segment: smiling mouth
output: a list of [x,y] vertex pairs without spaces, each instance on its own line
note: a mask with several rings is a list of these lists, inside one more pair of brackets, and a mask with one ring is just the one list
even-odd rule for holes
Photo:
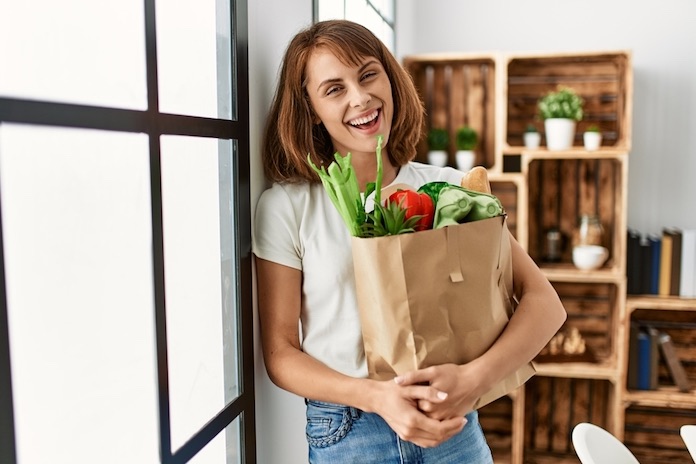
[[377,122],[380,112],[379,110],[375,110],[374,112],[366,116],[354,119],[348,122],[349,125],[356,128],[365,129],[369,128],[375,125]]

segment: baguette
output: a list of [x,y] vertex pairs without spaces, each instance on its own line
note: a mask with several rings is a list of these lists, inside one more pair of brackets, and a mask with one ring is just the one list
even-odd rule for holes
[[491,194],[490,184],[488,180],[487,171],[483,166],[476,166],[466,173],[462,179],[460,184],[463,188],[474,191]]

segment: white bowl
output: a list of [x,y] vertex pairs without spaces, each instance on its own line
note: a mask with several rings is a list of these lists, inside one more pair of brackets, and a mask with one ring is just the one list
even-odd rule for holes
[[592,270],[600,268],[604,263],[608,257],[608,251],[605,247],[594,245],[580,245],[573,248],[572,256],[573,264],[578,268],[582,270]]

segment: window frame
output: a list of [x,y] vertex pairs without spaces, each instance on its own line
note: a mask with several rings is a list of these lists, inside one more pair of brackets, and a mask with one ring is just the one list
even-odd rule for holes
[[[0,123],[13,123],[148,134],[152,227],[154,304],[156,336],[158,414],[160,459],[162,464],[179,464],[187,462],[236,419],[240,418],[240,460],[245,463],[256,463],[255,422],[253,321],[252,292],[249,109],[247,0],[230,0],[231,47],[232,81],[236,120],[230,120],[161,113],[159,109],[155,7],[155,0],[143,0],[146,56],[147,111],[4,97],[0,96]],[[233,196],[237,213],[236,227],[236,254],[239,258],[236,267],[238,304],[237,313],[239,330],[237,337],[239,360],[240,392],[238,397],[223,408],[177,450],[171,450],[171,435],[166,320],[160,151],[161,135],[179,135],[231,140],[236,141],[237,149],[233,158],[235,177]],[[3,229],[2,224],[2,198],[0,198],[0,463],[17,464],[11,372]]]

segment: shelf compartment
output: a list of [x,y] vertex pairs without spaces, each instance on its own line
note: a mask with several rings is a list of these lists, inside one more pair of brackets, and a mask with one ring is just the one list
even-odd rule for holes
[[490,172],[489,177],[492,194],[499,198],[507,214],[507,222],[509,230],[524,249],[527,247],[526,230],[522,225],[526,224],[526,197],[525,192],[526,185],[521,174]]
[[[498,78],[498,56],[481,54],[430,54],[404,57],[403,63],[405,68],[411,75],[426,110],[426,128],[439,127],[447,129],[450,133],[449,166],[456,166],[454,156],[456,148],[454,142],[457,128],[467,124],[477,131],[479,136],[475,165],[480,165],[492,170],[498,169],[496,159],[496,114]],[[425,138],[419,143],[417,161],[427,162],[427,144]]]
[[479,420],[496,463],[510,463],[512,459],[513,423],[513,414],[514,400],[507,396],[504,396],[493,402],[488,404],[479,410]]
[[680,393],[676,391],[675,383],[670,373],[663,355],[659,349],[658,374],[658,389],[653,391],[641,391],[629,392],[629,398],[637,399],[659,405],[661,400],[666,405],[676,403],[696,409],[696,305],[690,307],[685,305],[696,303],[692,300],[684,300],[680,301],[676,298],[658,303],[662,306],[658,308],[649,308],[651,299],[640,299],[645,307],[634,307],[634,303],[628,302],[630,321],[641,326],[649,326],[670,336],[676,355],[684,368],[691,387],[690,393]]
[[633,82],[632,71],[632,57],[630,51],[607,51],[557,55],[559,54],[509,55],[504,65],[507,102],[505,119],[506,153],[522,149],[524,130],[528,124],[534,123],[543,135],[544,131],[543,123],[538,119],[537,101],[543,96],[561,85],[573,88],[585,100],[583,121],[578,122],[574,145],[583,146],[582,133],[591,124],[598,125],[603,136],[603,145],[630,149]]
[[561,462],[567,459],[577,458],[571,440],[571,434],[575,425],[581,422],[590,422],[611,430],[622,425],[615,422],[613,403],[617,392],[612,383],[605,380],[544,377],[536,376],[526,383],[525,422],[525,455],[528,462],[530,456],[535,456],[534,462],[547,462],[541,459],[553,457]]
[[626,409],[625,420],[625,433],[623,441],[640,462],[677,462],[682,463],[691,462],[690,456],[679,434],[680,425],[696,423],[696,412],[692,409],[666,408],[659,408],[639,406],[632,406]]
[[522,172],[527,177],[528,191],[528,253],[541,266],[546,265],[547,243],[547,233],[554,228],[563,236],[559,263],[572,266],[572,238],[579,225],[579,217],[583,215],[593,215],[598,217],[604,230],[603,243],[609,250],[609,256],[602,269],[625,276],[626,224],[626,195],[627,157],[619,153],[590,155],[568,152],[546,157],[530,153],[522,155]]

